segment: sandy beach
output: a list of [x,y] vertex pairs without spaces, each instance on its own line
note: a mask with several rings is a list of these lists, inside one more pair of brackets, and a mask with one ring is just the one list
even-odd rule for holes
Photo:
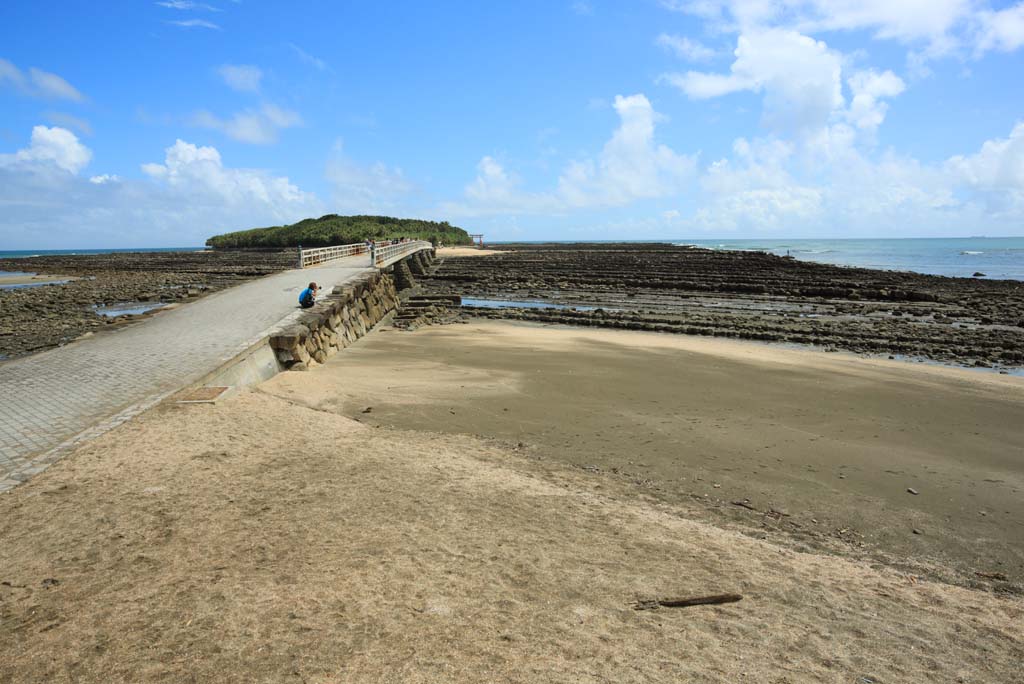
[[[677,336],[482,322],[405,332],[381,329],[308,373],[287,373],[215,405],[162,405],[85,446],[0,501],[0,681],[155,681],[280,682],[403,681],[1020,682],[1021,639],[1021,436],[1010,416],[1020,415],[1020,378]],[[635,611],[637,599],[741,593],[738,604]]]

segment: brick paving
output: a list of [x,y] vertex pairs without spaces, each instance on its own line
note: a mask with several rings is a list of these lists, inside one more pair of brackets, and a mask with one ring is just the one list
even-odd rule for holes
[[145,321],[38,354],[0,364],[0,492],[6,491],[46,468],[75,443],[123,422],[175,391],[207,375],[266,336],[267,332],[297,309],[297,295],[311,279],[328,288],[347,281],[368,270],[367,257],[353,257],[314,268],[288,271],[252,281],[158,314]]

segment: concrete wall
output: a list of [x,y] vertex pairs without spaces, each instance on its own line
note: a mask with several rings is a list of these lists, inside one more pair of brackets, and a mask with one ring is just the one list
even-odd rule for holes
[[376,272],[363,275],[356,281],[335,288],[334,292],[321,298],[315,306],[296,315],[292,322],[270,336],[269,343],[281,365],[290,370],[305,370],[319,363],[325,362],[328,357],[363,336],[377,323],[397,307],[398,297],[393,278],[385,273]]

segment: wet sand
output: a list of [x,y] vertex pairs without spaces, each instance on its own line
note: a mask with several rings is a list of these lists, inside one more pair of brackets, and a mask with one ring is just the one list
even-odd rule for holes
[[982,372],[707,338],[483,321],[468,324],[380,333],[309,374],[284,374],[265,385],[265,390],[378,426],[474,435],[523,443],[523,451],[545,463],[569,465],[592,474],[597,480],[627,482],[637,495],[688,507],[694,514],[802,549],[824,550],[891,564],[965,585],[994,585],[976,573],[1004,573],[1011,582],[995,582],[997,588],[1020,591],[1024,568],[1024,378]]

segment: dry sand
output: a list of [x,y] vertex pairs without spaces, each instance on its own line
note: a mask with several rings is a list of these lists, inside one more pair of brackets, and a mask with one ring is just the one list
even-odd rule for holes
[[[441,430],[463,409],[531,388],[525,373],[421,356],[412,364],[392,345],[412,344],[427,353],[438,341],[457,355],[490,355],[522,331],[507,324],[373,334],[312,372],[287,374],[217,405],[163,405],[97,439],[0,500],[0,682],[436,682],[440,681],[577,682],[1022,682],[1024,600],[927,580],[835,555],[799,552],[694,519],[687,508],[638,493],[631,483],[537,459],[543,447],[517,440],[369,426],[339,414],[382,382],[395,406],[378,403],[362,419],[432,410],[434,375],[443,386],[460,376],[465,402],[445,407],[434,427]],[[634,611],[634,599],[739,592],[744,600],[727,606]],[[581,331],[550,331],[564,346],[613,357],[616,344],[580,341]],[[1016,391],[1011,379],[957,379],[966,395]],[[736,350],[734,362],[789,373],[794,369],[746,359]],[[550,342],[531,333],[540,364]],[[577,372],[563,352],[564,381]],[[930,388],[936,392],[948,381],[935,375]],[[563,416],[549,403],[549,422]],[[593,401],[579,393],[569,403]]]

